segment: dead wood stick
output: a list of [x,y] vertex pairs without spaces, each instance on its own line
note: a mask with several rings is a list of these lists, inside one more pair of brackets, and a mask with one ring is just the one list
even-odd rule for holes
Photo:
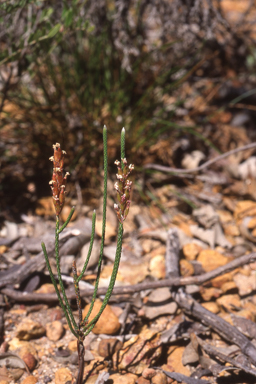
[[[20,284],[23,280],[34,272],[39,272],[44,270],[46,264],[43,252],[40,252],[36,257],[30,258],[24,265],[15,266],[15,270],[9,270],[0,273],[0,288],[4,287],[8,285]],[[60,243],[61,246],[66,247],[65,251],[67,252],[67,248],[70,247],[70,243],[68,241],[72,235],[68,233],[61,238]],[[53,240],[48,242],[47,247],[49,258],[53,255],[55,245]],[[75,242],[82,245],[86,235],[82,234],[73,237]]]
[[[163,287],[184,286],[193,284],[200,285],[210,280],[256,260],[256,253],[252,253],[237,258],[225,265],[215,269],[215,270],[197,276],[181,277],[175,277],[159,281],[142,283],[138,284],[118,287],[114,288],[112,295],[120,295],[131,294],[145,290],[159,288]],[[56,294],[42,294],[23,292],[8,288],[4,288],[0,290],[2,293],[18,302],[35,302],[54,303],[58,302]],[[81,292],[81,297],[90,297],[93,293],[93,289],[83,289]],[[105,288],[99,288],[98,295],[104,295],[107,289]],[[68,299],[75,299],[75,291],[67,294]]]
[[229,156],[238,152],[254,148],[256,148],[256,142],[254,142],[243,146],[242,146],[227,152],[216,157],[215,158],[208,161],[199,166],[192,169],[185,169],[175,168],[154,164],[147,164],[142,168],[147,169],[154,169],[163,172],[182,174],[188,174],[201,171],[202,170],[206,168],[212,164]]
[[177,292],[173,292],[172,295],[173,298],[176,302],[185,312],[191,316],[195,317],[205,324],[211,327],[215,331],[222,337],[226,340],[236,345],[241,349],[242,353],[249,357],[252,363],[256,366],[256,348],[248,338],[244,335],[236,328],[218,316],[214,314],[206,309],[201,305],[194,300],[191,296],[179,289]]
[[221,352],[216,348],[206,342],[199,337],[197,335],[197,339],[200,345],[204,350],[207,354],[212,355],[220,359],[225,362],[227,362],[240,369],[254,376],[256,376],[256,370],[252,369],[245,364],[243,364],[236,360],[226,355]]
[[[41,253],[32,259],[29,260],[14,271],[9,271],[11,272],[6,271],[5,274],[0,276],[0,288],[5,286],[8,285],[18,284],[28,276],[34,272],[43,270],[45,266],[45,260],[43,254],[43,252],[39,252]],[[52,250],[53,252],[53,248],[52,246]]]

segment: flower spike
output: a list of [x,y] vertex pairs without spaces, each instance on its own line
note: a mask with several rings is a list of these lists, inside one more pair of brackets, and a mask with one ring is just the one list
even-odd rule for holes
[[59,143],[56,143],[53,147],[54,151],[54,155],[48,160],[53,161],[53,172],[52,179],[49,183],[51,186],[56,215],[59,216],[61,212],[65,202],[65,184],[67,177],[69,175],[68,171],[63,178],[64,155],[67,153],[63,150],[61,150],[61,147]]
[[117,214],[118,219],[120,223],[123,223],[127,216],[129,211],[130,203],[130,193],[132,185],[132,181],[129,180],[128,177],[134,168],[134,164],[127,166],[127,162],[126,158],[122,158],[121,160],[123,168],[118,160],[114,161],[116,166],[117,164],[118,172],[116,175],[118,181],[115,183],[114,187],[117,192],[117,198],[119,205],[114,203],[114,208]]

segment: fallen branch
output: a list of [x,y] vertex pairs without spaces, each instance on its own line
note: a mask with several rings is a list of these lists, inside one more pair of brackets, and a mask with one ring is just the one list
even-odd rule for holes
[[[241,256],[233,260],[225,265],[215,269],[215,270],[195,276],[183,277],[175,277],[153,282],[148,282],[132,285],[116,287],[114,289],[112,295],[122,295],[131,294],[145,290],[166,287],[176,287],[190,285],[201,285],[209,281],[214,278],[229,272],[233,270],[256,260],[256,253],[253,253]],[[17,302],[31,302],[58,303],[57,294],[44,294],[23,292],[15,290],[11,288],[1,288],[1,293],[13,299]],[[81,290],[81,297],[87,298],[92,296],[93,292],[93,288],[91,289],[85,289]],[[107,290],[106,288],[98,288],[98,296],[105,294]],[[67,292],[68,299],[75,299],[75,292]]]
[[201,171],[202,170],[206,168],[212,164],[229,156],[233,154],[235,154],[241,151],[247,150],[249,149],[256,148],[256,142],[255,142],[248,144],[229,151],[216,157],[215,158],[210,160],[195,168],[190,169],[186,169],[174,168],[155,164],[149,163],[151,164],[146,164],[143,169],[152,169],[157,170],[163,172],[181,174],[188,174]]
[[181,309],[191,316],[195,317],[205,324],[209,326],[222,337],[226,340],[233,344],[237,345],[241,350],[243,354],[250,358],[251,362],[256,366],[256,348],[250,340],[244,335],[235,327],[231,325],[220,317],[211,312],[206,309],[201,305],[194,300],[191,296],[180,290],[176,291],[178,292],[173,292],[172,296]]
[[197,340],[204,351],[209,355],[216,357],[224,362],[227,362],[233,366],[238,368],[251,375],[256,376],[256,370],[252,369],[245,364],[241,363],[238,361],[226,355],[221,352],[216,348],[206,342],[197,336]]

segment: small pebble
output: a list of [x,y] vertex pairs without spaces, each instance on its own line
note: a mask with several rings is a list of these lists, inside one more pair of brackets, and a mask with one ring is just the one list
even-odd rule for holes
[[62,324],[59,320],[57,320],[50,323],[46,324],[46,335],[50,341],[56,341],[60,340],[64,333],[64,328]]

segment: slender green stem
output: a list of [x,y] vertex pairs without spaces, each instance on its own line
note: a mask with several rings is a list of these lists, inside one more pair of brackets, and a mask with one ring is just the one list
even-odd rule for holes
[[[121,135],[121,141],[120,139],[121,147],[121,159],[124,159],[125,157],[125,128],[122,128]],[[121,160],[121,167],[123,171],[124,165],[122,161]]]
[[66,227],[69,223],[75,210],[75,207],[73,206],[67,219],[65,222],[58,231],[58,234],[60,234]]
[[107,149],[107,128],[108,127],[104,126],[103,131],[103,147],[104,169],[104,179],[103,200],[103,212],[102,233],[100,250],[100,254],[98,264],[96,281],[95,282],[95,286],[90,306],[89,310],[83,322],[85,323],[88,319],[93,309],[94,304],[96,299],[100,276],[103,256],[103,252],[105,239],[106,217],[107,197],[107,170],[108,166]]
[[[89,324],[83,328],[84,333],[85,331],[85,336],[87,336],[93,328],[107,305],[112,293],[115,283],[119,266],[122,251],[123,231],[123,224],[119,223],[118,233],[117,244],[115,259],[112,274],[110,280],[109,286],[104,299],[101,307],[97,315],[95,316],[93,320],[91,320]],[[88,320],[88,313],[86,317]]]
[[74,259],[72,267],[73,273],[74,288],[75,288],[76,299],[79,316],[78,327],[80,330],[80,326],[82,322],[82,312],[81,299],[79,285],[77,273],[76,264],[75,260]]
[[58,278],[61,290],[66,307],[73,325],[75,329],[78,329],[78,327],[75,321],[74,317],[72,313],[71,308],[66,295],[65,289],[61,275],[60,265],[59,250],[59,220],[58,216],[56,216],[56,220],[55,239],[55,255],[56,263]]
[[82,270],[80,274],[77,278],[77,283],[79,283],[79,282],[83,276],[89,262],[93,246],[95,233],[96,214],[96,213],[94,210],[92,217],[92,230],[91,234],[89,250],[88,251],[87,257]]
[[64,304],[58,288],[56,281],[51,268],[45,244],[42,242],[41,244],[42,248],[45,258],[47,267],[53,284],[59,301],[61,307],[64,313],[68,323],[69,328],[76,338],[78,338],[78,335],[73,328],[73,327],[70,320],[69,315]]

